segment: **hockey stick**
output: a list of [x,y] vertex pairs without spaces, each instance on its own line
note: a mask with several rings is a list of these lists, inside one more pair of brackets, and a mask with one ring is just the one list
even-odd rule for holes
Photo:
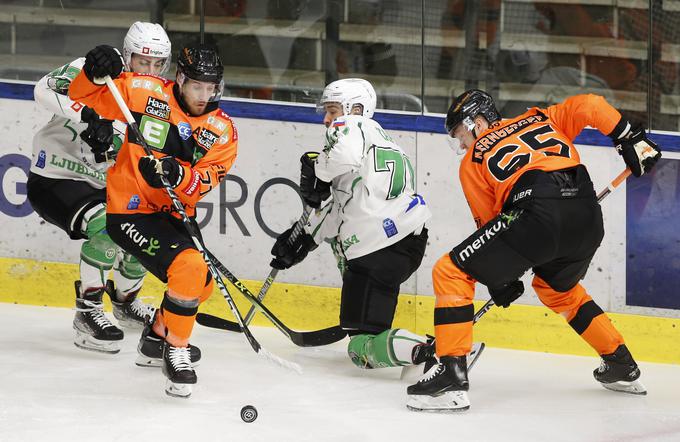
[[[302,232],[305,224],[306,224],[313,209],[311,207],[305,206],[304,210],[302,215],[295,225],[292,232],[287,241],[288,245],[292,245],[294,242]],[[275,268],[272,268],[257,296],[258,301],[262,302],[277,275],[279,270]],[[244,317],[244,324],[249,325],[253,318],[256,312],[256,307],[252,305],[250,309]]]
[[[222,279],[208,256],[209,252],[204,246],[194,225],[186,213],[184,207],[165,176],[161,175],[161,182],[172,203],[174,209],[180,214],[182,221],[196,248],[201,254],[213,278],[216,282],[220,290],[252,348],[256,353],[281,366],[292,369],[299,373],[303,372],[298,364],[283,359],[269,352],[261,346],[244,323],[237,308]],[[107,75],[104,79],[111,93],[124,116],[130,128],[147,155],[153,155],[152,151],[146,142],[144,137],[141,133],[136,122],[113,80]]]
[[632,172],[628,167],[617,176],[617,177],[612,180],[610,184],[597,195],[597,200],[599,204],[606,196],[607,196],[617,187],[630,176]]
[[[213,265],[239,290],[254,307],[258,309],[285,335],[296,345],[302,347],[322,346],[336,342],[342,339],[346,336],[346,331],[339,326],[335,326],[321,330],[305,332],[300,332],[292,330],[284,324],[255,297],[242,282],[237,279],[219,260],[206,250],[206,252]],[[209,327],[233,331],[233,322],[213,315],[202,313],[198,313],[196,319],[199,324]]]

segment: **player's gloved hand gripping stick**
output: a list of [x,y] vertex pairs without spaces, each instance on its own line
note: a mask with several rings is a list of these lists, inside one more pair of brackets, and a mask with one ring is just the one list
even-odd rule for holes
[[[281,366],[292,369],[301,373],[301,367],[297,364],[283,359],[267,351],[254,337],[243,320],[220,275],[216,269],[199,237],[193,222],[187,215],[182,204],[165,175],[161,174],[160,179],[161,183],[171,200],[173,207],[180,215],[185,226],[197,249],[202,255],[212,276],[216,282],[221,293],[227,302],[240,327],[254,351],[269,360]],[[105,75],[104,80],[130,127],[146,154],[153,157],[153,154],[140,131],[135,120],[115,84],[109,75]]]

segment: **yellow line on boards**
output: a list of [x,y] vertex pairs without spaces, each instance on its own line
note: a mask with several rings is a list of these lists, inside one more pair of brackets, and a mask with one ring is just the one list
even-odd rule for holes
[[[516,304],[507,309],[493,307],[474,327],[474,340],[486,342],[488,346],[546,352],[596,356],[595,352],[576,334],[561,316],[553,313],[545,307]],[[78,278],[78,265],[24,259],[0,258],[0,302],[74,308],[74,295],[73,281]],[[266,298],[266,306],[292,329],[301,330],[318,329],[338,324],[340,290],[336,288],[274,283]],[[624,337],[636,360],[680,364],[680,319],[625,314],[609,313],[609,317]],[[393,327],[407,328],[419,334],[433,334],[433,316],[434,298],[430,296],[401,295]],[[147,302],[159,306],[165,286],[150,274],[146,280],[140,296]],[[200,307],[200,311],[234,320],[219,292],[216,288],[214,295]],[[243,315],[250,306],[234,287],[230,287],[230,292]],[[242,280],[253,293],[259,292],[262,281]],[[258,326],[272,326],[267,319],[258,314],[252,324]],[[476,309],[484,303],[476,301]]]

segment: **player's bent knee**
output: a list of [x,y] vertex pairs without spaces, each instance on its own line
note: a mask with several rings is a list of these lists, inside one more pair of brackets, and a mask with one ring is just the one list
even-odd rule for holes
[[81,259],[89,264],[104,270],[109,270],[113,267],[118,251],[118,247],[109,236],[106,230],[105,212],[102,207],[102,213],[98,212],[87,220],[85,231],[87,238],[81,247]]
[[172,262],[168,269],[168,287],[172,292],[174,296],[185,298],[197,299],[203,295],[206,279],[205,275],[208,271],[207,266],[201,254],[195,249],[186,249],[179,253]]

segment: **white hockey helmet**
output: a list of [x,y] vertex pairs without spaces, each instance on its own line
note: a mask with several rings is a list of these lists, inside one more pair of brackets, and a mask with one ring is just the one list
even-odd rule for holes
[[347,78],[338,80],[331,83],[326,86],[319,102],[319,110],[323,110],[323,106],[328,103],[339,103],[343,110],[343,115],[349,115],[355,105],[361,105],[363,108],[363,116],[372,118],[376,107],[377,100],[375,91],[371,83],[363,79],[357,78]]
[[165,31],[161,25],[155,23],[143,22],[135,22],[128,31],[124,39],[123,50],[123,54],[126,70],[130,71],[130,62],[133,53],[152,57],[165,58],[163,66],[160,72],[161,75],[166,72],[170,64],[171,54],[171,43]]

